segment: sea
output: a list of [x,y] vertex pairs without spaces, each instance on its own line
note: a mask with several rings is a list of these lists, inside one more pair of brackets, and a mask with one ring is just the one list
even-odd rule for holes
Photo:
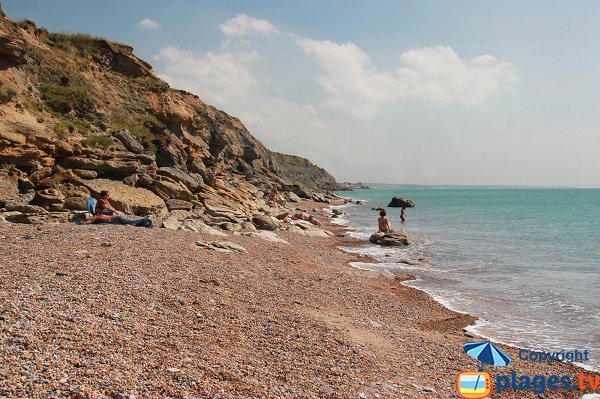
[[[414,275],[417,279],[404,284],[423,290],[450,309],[476,316],[480,319],[467,330],[495,341],[522,348],[544,351],[588,350],[589,359],[580,365],[590,369],[600,370],[600,189],[539,188],[441,187],[411,187],[383,185],[360,190],[337,192],[342,197],[365,202],[341,207],[345,214],[334,221],[351,229],[349,235],[366,240],[377,230],[378,207],[385,208],[392,227],[407,229],[414,243],[407,247],[383,247],[371,244],[357,248],[342,248],[348,251],[372,256],[381,263],[352,263],[354,267],[372,270],[385,269]],[[400,208],[388,208],[388,203],[394,196],[412,199],[417,205],[406,210],[408,218],[403,225],[399,218]],[[403,264],[402,260],[424,258],[430,263],[414,266]]]

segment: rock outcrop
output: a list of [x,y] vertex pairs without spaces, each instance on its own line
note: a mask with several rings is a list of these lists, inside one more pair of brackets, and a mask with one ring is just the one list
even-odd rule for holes
[[[302,158],[273,153],[251,135],[240,120],[206,104],[195,95],[173,88],[155,76],[150,65],[135,56],[131,47],[83,34],[52,34],[29,21],[15,23],[0,15],[0,207],[9,203],[37,206],[49,212],[85,210],[83,199],[91,195],[97,199],[101,190],[110,190],[114,207],[128,213],[160,216],[169,211],[193,211],[210,219],[221,218],[221,226],[236,228],[222,223],[249,223],[268,208],[264,198],[273,186],[278,187],[284,200],[297,201],[300,197],[325,202],[329,199],[315,191],[335,188],[335,180],[325,171]],[[26,222],[27,217],[13,217]]]
[[375,233],[370,237],[369,241],[372,243],[384,246],[406,246],[411,244],[409,236],[407,232],[401,229],[397,229],[395,230],[391,230],[387,232],[379,232]]
[[388,203],[388,207],[415,207],[416,204],[414,200],[406,199],[399,197],[393,197],[389,204]]
[[326,170],[315,165],[307,159],[297,156],[280,153],[276,152],[272,152],[273,157],[279,170],[279,175],[283,178],[291,182],[300,183],[304,186],[322,191],[331,191],[336,190],[337,186],[335,178],[329,174]]

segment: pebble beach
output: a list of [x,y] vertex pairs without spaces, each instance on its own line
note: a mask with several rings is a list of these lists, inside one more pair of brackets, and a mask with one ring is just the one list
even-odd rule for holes
[[[369,262],[364,256],[344,252],[338,247],[369,245],[344,235],[344,229],[325,222],[325,228],[336,234],[326,238],[276,232],[286,243],[227,233],[228,237],[218,237],[202,232],[121,226],[59,224],[38,226],[0,223],[0,398],[456,398],[455,379],[458,372],[477,369],[477,363],[463,353],[462,343],[472,340],[462,330],[476,318],[446,309],[422,292],[401,284],[412,276],[384,271],[372,272],[351,268],[350,261]],[[576,378],[579,369],[563,363],[544,364],[516,362],[500,371],[505,374],[568,374]],[[219,252],[196,245],[198,240],[231,242],[245,251]],[[557,391],[544,398],[573,398],[573,392]],[[518,391],[518,398],[537,398],[531,391]],[[517,359],[517,349],[501,346],[512,358]],[[308,209],[324,205],[305,201],[302,205]]]

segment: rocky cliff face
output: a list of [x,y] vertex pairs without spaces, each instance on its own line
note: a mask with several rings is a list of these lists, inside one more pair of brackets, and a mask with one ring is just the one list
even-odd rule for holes
[[325,169],[319,167],[311,162],[307,159],[297,156],[279,153],[277,152],[271,152],[276,163],[280,167],[279,174],[282,178],[290,181],[303,184],[310,188],[314,188],[320,190],[331,191],[336,189],[337,184],[335,178],[328,173]]
[[264,206],[263,195],[273,184],[285,189],[295,178],[297,166],[288,167],[286,157],[275,156],[248,132],[240,120],[206,104],[195,95],[171,88],[155,76],[150,65],[135,56],[131,47],[82,34],[52,34],[28,21],[12,22],[0,12],[0,207],[35,206],[51,212],[59,212],[67,208],[83,208],[82,198],[108,188],[123,209],[138,213],[160,213],[175,209],[201,209],[217,214],[225,209],[235,210],[236,215],[250,217]]

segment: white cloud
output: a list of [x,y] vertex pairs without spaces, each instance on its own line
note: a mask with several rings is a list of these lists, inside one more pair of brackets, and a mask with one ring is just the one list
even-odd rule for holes
[[483,55],[468,61],[461,59],[451,47],[439,47],[414,49],[401,54],[399,58],[400,64],[396,70],[378,71],[374,66],[370,57],[353,43],[340,44],[329,41],[320,41],[304,38],[296,39],[296,44],[308,54],[314,57],[323,73],[316,79],[330,97],[323,106],[349,111],[356,115],[368,118],[375,116],[382,105],[404,98],[411,98],[432,102],[455,103],[470,106],[481,105],[491,96],[504,87],[516,82],[518,78],[509,63],[501,62],[491,55]]
[[138,22],[137,27],[142,30],[151,31],[159,31],[162,29],[161,26],[157,21],[150,18],[146,18]]
[[[462,59],[449,47],[413,49],[400,55],[396,66],[384,70],[376,68],[369,55],[355,44],[295,38],[288,43],[288,53],[260,53],[269,62],[284,68],[295,60],[289,58],[297,46],[316,60],[320,74],[316,78],[318,85],[311,85],[312,72],[299,68],[285,76],[294,81],[292,85],[281,84],[283,90],[277,91],[282,76],[269,76],[261,66],[257,51],[247,51],[248,46],[222,46],[219,51],[196,54],[177,47],[164,47],[156,57],[159,62],[159,76],[175,87],[190,91],[200,96],[203,100],[239,117],[252,133],[271,149],[307,157],[341,179],[363,179],[367,181],[405,181],[408,175],[417,182],[455,182],[453,173],[461,170],[467,161],[457,164],[455,159],[467,159],[460,148],[454,148],[444,133],[446,128],[435,124],[436,115],[431,115],[419,101],[434,103],[468,105],[461,107],[445,107],[444,112],[472,115],[469,106],[482,104],[494,94],[517,80],[510,64],[501,62],[491,55],[482,55],[469,60]],[[243,35],[257,34],[256,29],[233,27],[234,18],[221,25],[227,43],[231,40],[238,44]],[[302,101],[292,100],[294,90],[314,91],[311,96],[298,96]],[[475,110],[484,122],[487,104]],[[467,137],[475,128],[468,125],[461,134]],[[428,149],[433,140],[444,142],[433,149]],[[400,107],[388,107],[406,99]],[[423,157],[424,148],[433,154]],[[450,116],[447,123],[456,123]]]
[[240,14],[219,25],[221,30],[227,37],[243,37],[249,35],[271,36],[279,34],[279,30],[275,26],[265,19],[259,19],[248,16],[244,14]]
[[216,103],[221,106],[226,105],[228,99],[249,90],[258,82],[247,67],[258,58],[257,52],[225,52],[217,54],[210,52],[198,57],[190,52],[171,46],[160,50],[157,59],[166,63],[160,76],[174,87],[181,87],[191,91],[201,96],[207,101]]

